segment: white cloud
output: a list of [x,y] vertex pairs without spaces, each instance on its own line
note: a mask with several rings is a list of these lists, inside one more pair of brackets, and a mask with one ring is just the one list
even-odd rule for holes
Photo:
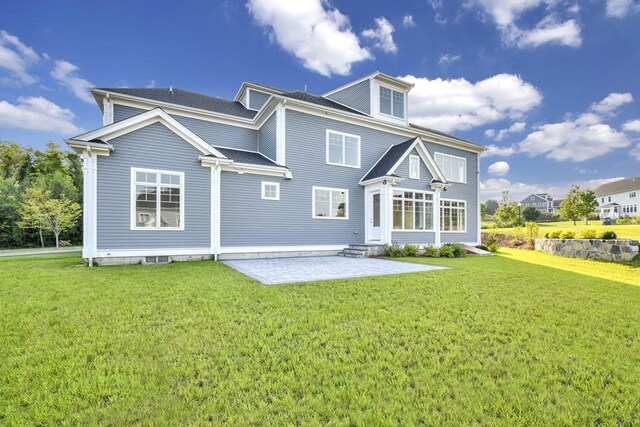
[[443,9],[444,9],[442,0],[427,0],[428,4],[429,3],[433,10],[435,15],[434,18],[435,22],[439,24],[443,25],[447,23],[447,19],[444,17],[443,13]]
[[627,132],[640,132],[640,119],[636,119],[636,120],[627,121],[622,125],[622,129]]
[[64,60],[56,60],[54,69],[51,72],[51,76],[74,93],[75,96],[88,103],[94,103],[95,101],[89,89],[94,85],[90,82],[77,76],[78,67]]
[[500,161],[492,164],[488,167],[488,173],[495,176],[502,176],[506,175],[509,171],[510,167],[508,163],[504,161]]
[[543,44],[554,43],[572,47],[579,47],[582,43],[580,27],[575,19],[571,19],[560,24],[554,16],[549,16],[542,20],[534,29],[526,31],[515,29],[508,30],[506,33],[507,40],[513,37],[513,41],[519,48],[528,47],[537,47]]
[[39,55],[30,47],[21,42],[18,37],[12,35],[5,31],[0,31],[0,68],[7,70],[12,78],[5,81],[11,82],[16,81],[23,84],[32,84],[36,82],[37,78],[29,74],[27,70],[30,66],[38,62],[40,59]]
[[605,183],[622,179],[622,177],[611,178],[586,180],[574,182],[560,183],[555,183],[546,185],[536,184],[529,184],[517,182],[512,182],[504,178],[491,178],[480,182],[480,188],[481,200],[485,200],[490,199],[499,200],[503,191],[509,191],[509,198],[513,201],[519,201],[531,194],[544,193],[551,194],[555,199],[563,199],[572,185],[578,185],[583,189],[594,189]]
[[291,53],[301,60],[305,67],[327,77],[333,74],[346,75],[350,73],[352,64],[373,58],[371,54],[366,48],[361,47],[358,37],[352,32],[348,18],[338,10],[330,6],[327,0],[298,0],[293,2],[288,0],[249,0],[247,8],[257,22],[268,29],[271,37],[276,42],[285,50]]
[[499,74],[473,84],[465,79],[456,79],[446,80],[439,78],[431,80],[427,78],[421,78],[408,75],[400,78],[415,85],[409,98],[409,110],[411,120],[418,124],[447,132],[455,130],[463,130],[472,128],[508,118],[518,119],[533,108],[540,104],[542,97],[541,93],[532,85],[522,80],[519,76],[507,74]]
[[441,66],[445,66],[449,64],[457,61],[461,59],[463,57],[460,55],[456,55],[449,53],[445,53],[440,56],[438,63]]
[[408,14],[403,17],[403,26],[406,28],[412,28],[416,27],[416,24],[411,14]]
[[502,147],[494,145],[485,146],[486,151],[481,154],[482,157],[487,157],[496,156],[507,157],[517,152],[517,150],[515,146]]
[[640,143],[638,144],[637,144],[635,148],[630,151],[630,154],[638,160],[640,161]]
[[494,138],[498,141],[502,141],[504,138],[510,134],[517,133],[524,131],[526,127],[527,123],[522,121],[518,121],[513,123],[510,127],[497,131],[493,129],[489,129],[484,132],[485,136]]
[[630,14],[638,12],[640,9],[640,5],[637,1],[631,0],[607,0],[606,5],[606,15],[610,17],[622,18]]
[[625,104],[633,102],[633,97],[631,93],[610,93],[609,95],[599,102],[595,103],[590,106],[590,110],[594,111],[601,114],[612,114],[621,106]]
[[397,47],[393,39],[393,33],[395,30],[392,24],[383,17],[375,19],[376,25],[376,29],[366,29],[362,32],[362,36],[371,39],[375,41],[375,47],[379,48],[388,53],[393,53],[397,52]]
[[79,134],[82,130],[72,123],[75,116],[71,110],[63,108],[42,97],[19,97],[16,104],[5,101],[0,101],[0,127],[16,128],[70,135],[70,134]]
[[155,88],[156,86],[156,81],[152,79],[153,80],[149,80],[145,86],[145,88]]

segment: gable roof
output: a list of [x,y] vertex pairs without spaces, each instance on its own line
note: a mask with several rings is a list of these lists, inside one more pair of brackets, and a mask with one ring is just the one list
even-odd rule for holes
[[283,93],[282,96],[307,102],[325,107],[360,115],[366,115],[361,112],[338,103],[331,100],[322,96],[313,95],[306,92],[300,91],[291,92]]
[[631,177],[616,181],[603,184],[596,188],[595,193],[597,197],[630,191],[636,190],[640,190],[640,176],[638,177]]
[[231,101],[217,97],[192,92],[180,89],[172,88],[96,88],[99,90],[111,92],[173,104],[234,116],[251,119],[255,117],[256,111],[247,109],[239,101]]
[[552,200],[550,195],[546,193],[540,193],[536,194],[531,194],[520,201],[524,204],[529,203],[532,196],[537,198],[540,199],[545,202],[550,201]]
[[280,166],[275,162],[265,156],[261,152],[251,151],[239,150],[221,147],[214,147],[229,159],[235,161],[233,162],[265,166]]

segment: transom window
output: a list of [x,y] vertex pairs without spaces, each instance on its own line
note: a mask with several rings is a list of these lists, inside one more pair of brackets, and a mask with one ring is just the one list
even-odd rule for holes
[[398,230],[433,230],[433,194],[429,193],[413,191],[393,190],[393,229]]
[[464,232],[466,229],[465,219],[466,215],[466,205],[465,201],[453,200],[446,200],[442,199],[440,203],[440,227],[441,231],[445,231]]
[[326,155],[326,161],[328,164],[358,168],[360,168],[360,137],[356,135],[352,135],[335,131],[327,130]]
[[409,158],[409,177],[412,179],[420,179],[420,157],[415,155],[410,155]]
[[132,168],[131,172],[132,178],[132,209],[131,228],[143,230],[161,229],[166,230],[184,230],[183,220],[184,216],[184,173],[180,172],[162,171]]
[[313,218],[338,219],[348,219],[348,190],[322,187],[313,187]]
[[448,181],[466,183],[466,159],[461,157],[454,156],[436,152],[434,156],[434,160],[439,168],[443,173],[445,177]]
[[269,200],[280,200],[280,190],[279,183],[272,182],[268,182],[262,181],[262,199]]
[[389,88],[381,86],[380,89],[380,113],[390,115],[399,118],[404,119],[405,115],[404,110],[404,98],[405,94],[401,92],[393,90]]

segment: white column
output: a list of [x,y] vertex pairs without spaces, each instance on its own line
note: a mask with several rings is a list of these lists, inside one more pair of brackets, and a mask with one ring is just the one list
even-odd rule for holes
[[382,244],[392,244],[393,215],[393,195],[392,186],[389,184],[383,184],[381,188],[381,194],[380,198],[381,208],[381,240]]
[[84,258],[89,260],[90,265],[92,265],[92,258],[97,257],[97,159],[96,155],[88,150],[84,150],[82,154],[83,168],[83,249],[82,254]]
[[220,252],[221,210],[221,191],[220,187],[221,179],[221,170],[219,165],[211,167],[211,218],[211,252],[216,260]]
[[285,166],[286,148],[286,137],[285,124],[286,120],[285,116],[286,114],[286,110],[282,104],[281,104],[276,107],[276,162],[278,165]]
[[434,244],[437,248],[441,246],[441,242],[440,219],[440,207],[441,189],[437,188],[439,189],[435,189],[433,204],[434,209],[433,216],[435,237]]

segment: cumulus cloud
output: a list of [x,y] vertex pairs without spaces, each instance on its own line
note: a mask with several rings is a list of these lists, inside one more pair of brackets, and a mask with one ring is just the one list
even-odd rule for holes
[[498,176],[502,176],[506,175],[509,171],[510,167],[508,163],[504,161],[500,161],[492,164],[488,167],[488,173],[491,175]]
[[607,0],[606,5],[606,15],[610,17],[622,18],[630,14],[638,12],[640,9],[640,5],[637,1],[631,0]]
[[412,28],[416,27],[416,24],[411,14],[408,14],[403,17],[403,26],[406,28]]
[[601,114],[613,114],[621,106],[625,104],[633,102],[633,97],[631,93],[610,93],[609,95],[599,102],[595,103],[590,106],[590,110],[594,111]]
[[513,146],[502,147],[495,145],[489,145],[485,147],[486,151],[481,154],[482,157],[489,157],[494,156],[507,157],[517,152],[517,148]]
[[622,129],[627,132],[640,132],[640,119],[636,119],[636,120],[627,121],[622,125]]
[[630,152],[631,156],[635,157],[636,159],[640,161],[640,143],[636,145],[636,147],[632,150]]
[[522,121],[518,121],[513,123],[510,127],[497,131],[493,129],[489,129],[484,132],[484,135],[488,137],[494,138],[498,141],[502,141],[505,137],[511,134],[521,132],[525,130],[527,123]]
[[555,183],[546,185],[538,184],[530,184],[518,182],[513,182],[504,178],[490,178],[480,182],[480,190],[481,200],[485,200],[490,199],[499,200],[503,191],[509,191],[509,196],[512,201],[519,201],[531,194],[546,193],[551,194],[553,198],[560,199],[564,198],[571,186],[575,184],[580,186],[580,188],[593,190],[602,184],[622,179],[622,177],[612,177],[614,178],[596,179],[563,183]]
[[460,55],[456,55],[449,53],[445,53],[440,56],[438,63],[441,66],[446,66],[451,63],[455,62],[461,59],[463,57]]
[[371,39],[375,42],[375,47],[379,48],[388,53],[393,53],[397,52],[397,47],[393,39],[393,33],[395,30],[392,24],[383,17],[375,19],[376,24],[376,28],[365,29],[362,33],[363,37]]
[[23,84],[32,84],[36,82],[37,78],[33,76],[27,71],[29,67],[36,63],[40,60],[40,56],[30,47],[26,45],[17,37],[5,31],[0,31],[0,68],[5,70],[9,73],[10,78],[4,80],[11,83],[16,82]]
[[92,83],[82,78],[77,75],[78,67],[73,64],[63,60],[56,60],[54,69],[51,72],[51,76],[72,92],[78,98],[88,103],[95,103],[94,99],[89,89],[94,86]]
[[331,7],[327,0],[300,0],[293,2],[286,0],[249,0],[247,7],[249,11],[258,24],[268,29],[270,37],[284,49],[300,59],[305,67],[327,77],[333,74],[346,75],[350,73],[352,64],[373,58],[367,49],[360,46],[360,41],[351,29],[349,19],[338,10]]
[[508,74],[499,74],[475,83],[470,82],[465,79],[430,79],[408,75],[400,78],[415,85],[409,98],[409,105],[410,119],[418,124],[447,132],[468,129],[505,119],[519,119],[527,112],[539,105],[542,99],[542,94],[531,84],[526,82],[519,76]]
[[521,48],[528,47],[537,47],[543,44],[558,44],[573,47],[579,47],[582,43],[581,32],[580,27],[575,19],[571,19],[564,22],[559,22],[555,16],[549,16],[544,19],[534,28],[530,30],[521,30],[513,26],[505,31],[505,40],[509,41]]
[[17,128],[26,129],[36,131],[50,132],[68,135],[81,133],[83,131],[72,123],[75,116],[71,110],[63,108],[48,100],[42,97],[19,97],[16,104],[5,101],[0,101],[0,127]]

